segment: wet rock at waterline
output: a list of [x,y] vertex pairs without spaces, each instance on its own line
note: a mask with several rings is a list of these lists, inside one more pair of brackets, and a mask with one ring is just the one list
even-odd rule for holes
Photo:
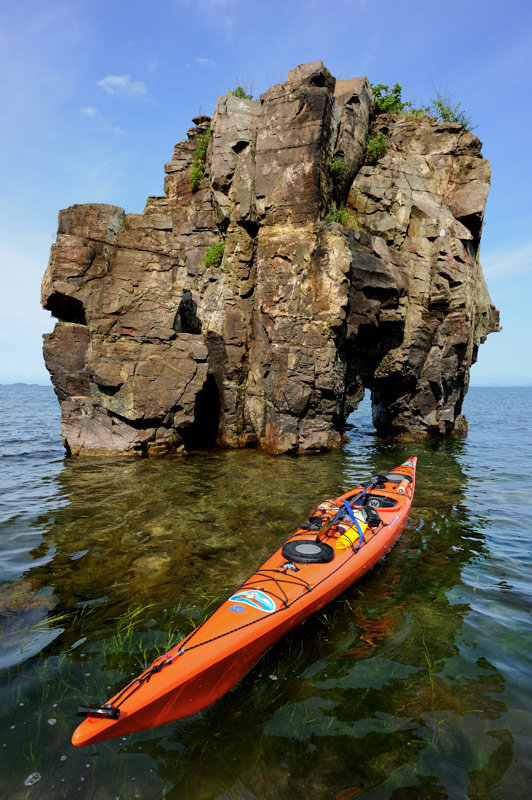
[[[144,213],[126,215],[120,207],[96,204],[77,205],[60,212],[58,233],[43,282],[42,303],[58,320],[54,332],[45,336],[44,356],[61,405],[63,440],[71,454],[163,454],[216,445],[231,447],[258,446],[273,453],[318,451],[342,445],[344,424],[366,388],[372,391],[374,423],[381,434],[415,440],[467,430],[460,410],[478,347],[499,324],[477,260],[490,172],[478,139],[454,123],[376,114],[367,78],[337,82],[319,61],[292,69],[285,83],[272,87],[257,101],[221,96],[213,117],[200,116],[165,166],[165,195],[148,199]],[[363,165],[368,131],[385,133],[389,145],[374,166]],[[324,219],[333,207],[346,207],[348,226]],[[223,241],[223,254],[206,266],[203,260],[211,245]]]

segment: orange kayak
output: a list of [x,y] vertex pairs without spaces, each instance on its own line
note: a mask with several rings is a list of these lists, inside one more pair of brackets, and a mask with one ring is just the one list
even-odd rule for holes
[[411,457],[390,472],[380,475],[333,500],[323,502],[292,536],[203,623],[182,641],[166,653],[101,707],[80,707],[78,715],[86,717],[73,734],[72,744],[82,746],[161,725],[195,713],[216,701],[240,680],[276,641],[310,615],[320,609],[366,573],[388,552],[398,539],[408,519],[415,488],[416,456]]

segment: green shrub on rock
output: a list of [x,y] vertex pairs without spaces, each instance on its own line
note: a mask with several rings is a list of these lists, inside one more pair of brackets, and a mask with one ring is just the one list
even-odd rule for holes
[[333,178],[340,178],[343,173],[345,166],[345,162],[342,160],[335,161],[331,161],[329,164],[329,172]]
[[419,108],[415,108],[412,101],[404,101],[402,98],[402,86],[397,83],[391,88],[386,85],[380,84],[376,85],[370,84],[375,100],[375,107],[377,114],[382,113],[397,114],[405,116],[422,116],[428,113],[428,109],[424,107]]
[[205,254],[203,259],[203,263],[206,268],[211,267],[216,267],[220,265],[222,261],[224,252],[225,244],[223,241],[218,241],[210,245]]
[[391,88],[386,85],[380,84],[376,85],[370,84],[375,100],[375,105],[377,113],[385,113],[396,114],[400,113],[407,107],[413,104],[409,101],[402,101],[402,86],[397,83]]
[[431,99],[431,104],[426,110],[428,114],[442,120],[460,124],[466,130],[471,131],[477,126],[473,126],[471,117],[468,116],[462,108],[460,103],[452,104],[449,96],[441,94],[438,90],[436,97]]
[[228,90],[227,96],[232,96],[243,99],[253,100],[252,94],[247,93],[242,86],[238,86],[233,90]]
[[191,188],[195,191],[199,188],[200,183],[204,176],[206,157],[208,147],[211,135],[211,130],[209,127],[199,135],[195,151],[191,162],[190,183]]
[[190,184],[191,188],[195,191],[199,188],[200,183],[204,176],[204,164],[197,164],[192,167],[190,174]]
[[387,149],[387,136],[382,132],[380,132],[375,135],[368,138],[366,146],[365,159],[365,163],[369,165],[375,165],[385,153]]
[[415,108],[412,101],[403,101],[402,96],[402,86],[397,83],[392,87],[382,84],[370,84],[375,100],[375,109],[377,114],[386,113],[417,117],[427,115],[446,121],[460,124],[465,130],[472,131],[474,127],[471,119],[462,108],[460,103],[452,104],[448,95],[444,95],[438,91],[436,97],[431,99],[431,105]]

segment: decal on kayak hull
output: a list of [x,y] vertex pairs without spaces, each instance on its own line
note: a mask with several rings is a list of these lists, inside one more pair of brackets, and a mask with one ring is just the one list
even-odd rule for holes
[[229,599],[238,603],[245,604],[267,613],[273,613],[276,609],[274,600],[263,591],[254,589],[239,592],[231,596]]

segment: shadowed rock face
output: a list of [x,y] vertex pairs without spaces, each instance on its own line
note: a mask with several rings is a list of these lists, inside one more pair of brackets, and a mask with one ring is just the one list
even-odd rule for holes
[[[71,454],[157,454],[209,446],[259,446],[273,453],[317,451],[340,446],[346,417],[355,409],[366,387],[372,391],[374,423],[382,434],[413,440],[466,431],[461,406],[479,344],[498,327],[498,313],[491,304],[477,257],[490,172],[478,139],[455,124],[420,118],[374,117],[374,102],[366,77],[337,82],[319,61],[292,69],[285,83],[271,88],[257,101],[221,96],[212,119],[200,116],[165,166],[165,196],[149,198],[143,214],[133,215],[111,205],[81,204],[60,212],[58,235],[43,282],[41,303],[59,319],[53,333],[44,337],[44,356],[61,405],[63,440]],[[211,128],[204,178],[195,192],[190,185],[191,164],[200,134]],[[371,128],[388,135],[388,151],[375,166],[364,166],[365,141]],[[358,218],[357,231],[323,219],[333,203],[349,207]],[[220,266],[205,268],[202,260],[209,245],[224,240],[224,256]]]

